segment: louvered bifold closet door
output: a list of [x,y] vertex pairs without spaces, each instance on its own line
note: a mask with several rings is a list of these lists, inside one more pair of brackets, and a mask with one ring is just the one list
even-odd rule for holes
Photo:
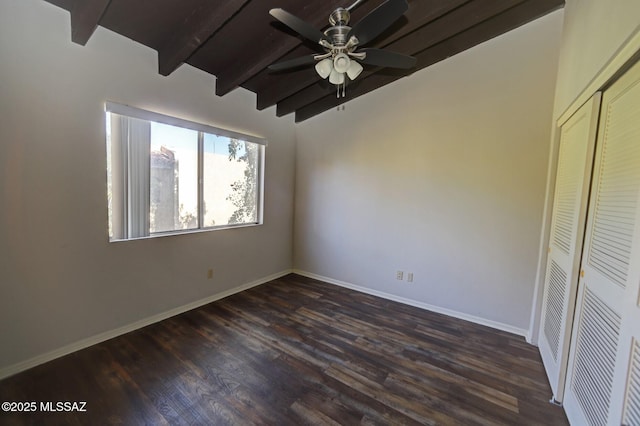
[[598,134],[596,158],[589,206],[584,250],[576,311],[572,336],[564,406],[571,423],[577,425],[640,425],[640,345],[640,173],[640,63],[636,65],[604,92]]
[[552,388],[554,400],[562,402],[569,350],[569,341],[577,291],[579,266],[583,240],[588,194],[592,168],[597,122],[601,95],[597,93],[561,126],[558,160],[552,215],[549,249],[545,279],[542,325],[540,330],[539,345],[542,358]]

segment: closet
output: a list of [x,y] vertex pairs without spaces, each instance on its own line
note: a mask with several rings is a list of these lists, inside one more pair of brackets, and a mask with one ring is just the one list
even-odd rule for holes
[[601,93],[596,94],[561,125],[556,183],[552,216],[539,341],[540,350],[551,385],[555,402],[562,403],[571,423],[578,425],[640,425],[640,63],[636,63]]

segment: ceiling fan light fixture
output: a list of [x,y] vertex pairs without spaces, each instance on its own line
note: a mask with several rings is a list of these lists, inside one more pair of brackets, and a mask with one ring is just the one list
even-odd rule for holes
[[363,68],[361,64],[354,60],[351,60],[351,63],[349,67],[346,72],[350,80],[354,80],[360,75],[363,70]]
[[333,60],[333,66],[336,71],[340,73],[344,73],[349,69],[351,62],[351,61],[347,55],[343,53],[336,54]]
[[329,82],[335,85],[340,85],[344,83],[345,81],[345,74],[341,72],[339,72],[334,68],[331,72],[329,78]]
[[330,75],[333,70],[333,61],[331,58],[327,58],[320,61],[315,65],[315,69],[318,74],[321,78],[325,79],[330,76]]

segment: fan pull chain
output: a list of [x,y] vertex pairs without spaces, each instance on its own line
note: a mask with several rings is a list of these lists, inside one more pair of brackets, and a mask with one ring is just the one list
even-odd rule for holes
[[[336,85],[337,90],[336,94],[336,98],[345,97],[346,97],[346,82],[340,85]],[[341,91],[342,88],[342,97],[340,92]]]

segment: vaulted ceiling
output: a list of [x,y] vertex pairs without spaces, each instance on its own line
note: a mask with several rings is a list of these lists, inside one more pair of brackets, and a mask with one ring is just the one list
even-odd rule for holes
[[[312,66],[274,73],[267,70],[268,66],[279,61],[322,52],[317,45],[304,40],[269,14],[271,8],[282,8],[322,30],[329,26],[328,15],[338,7],[349,7],[355,0],[46,0],[70,12],[73,42],[85,45],[98,25],[150,47],[158,52],[158,73],[168,76],[184,62],[216,76],[215,95],[223,96],[239,86],[256,93],[258,110],[276,105],[277,116],[295,113],[296,122],[302,121],[497,36],[564,6],[564,0],[408,0],[409,8],[403,16],[367,46],[417,57],[417,65],[408,71],[367,66],[359,77],[347,86],[346,97],[337,99],[335,87],[319,77]],[[355,23],[381,4],[384,0],[366,0],[351,11],[351,22]]]

